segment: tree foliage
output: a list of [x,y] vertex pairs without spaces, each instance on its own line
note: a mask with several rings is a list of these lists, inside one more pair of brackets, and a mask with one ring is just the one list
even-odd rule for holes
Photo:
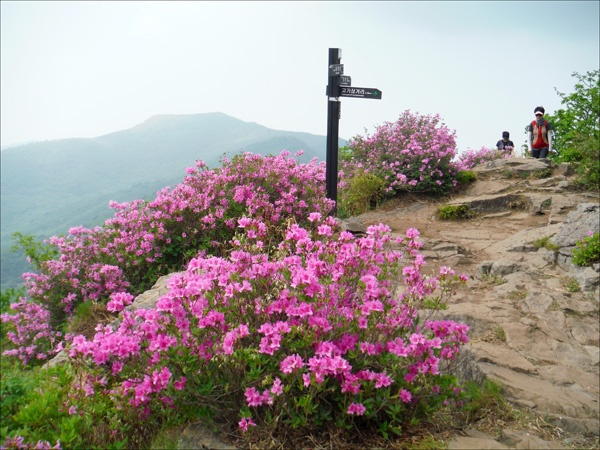
[[557,110],[550,120],[555,128],[554,145],[560,153],[574,147],[582,136],[594,136],[598,139],[600,131],[600,71],[596,70],[588,72],[584,75],[575,72],[571,75],[578,80],[571,94],[562,93],[555,89],[565,108]]
[[34,269],[35,270],[39,270],[42,264],[59,256],[59,253],[56,248],[46,242],[40,242],[33,234],[24,234],[20,232],[15,232],[12,237],[15,242],[11,249],[13,251],[22,251],[27,258],[27,260]]
[[572,162],[577,163],[577,170],[582,187],[595,190],[600,189],[600,70],[594,70],[582,75],[576,72],[571,75],[577,79],[573,93],[567,94],[556,91],[560,97],[565,108],[557,110],[555,114],[547,118],[555,127],[554,146],[557,152],[551,156],[558,162]]

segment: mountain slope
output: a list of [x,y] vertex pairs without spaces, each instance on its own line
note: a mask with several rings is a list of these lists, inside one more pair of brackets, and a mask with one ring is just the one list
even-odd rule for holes
[[202,160],[211,168],[219,167],[223,155],[232,156],[242,151],[264,154],[278,154],[283,148],[293,153],[298,150],[305,150],[300,162],[306,162],[315,157],[324,161],[326,149],[326,137],[305,133],[274,130],[255,123],[245,122],[222,113],[207,113],[188,115],[157,115],[132,128],[89,139],[66,139],[33,143],[5,149],[1,153],[1,201],[2,288],[15,284],[15,277],[28,267],[23,262],[18,263],[15,255],[8,252],[12,234],[17,231],[42,237],[66,233],[71,226],[83,225],[89,227],[101,224],[114,213],[107,207],[110,200],[121,202],[142,198],[151,199],[159,189],[179,183],[184,177],[186,168],[193,166],[196,160]]

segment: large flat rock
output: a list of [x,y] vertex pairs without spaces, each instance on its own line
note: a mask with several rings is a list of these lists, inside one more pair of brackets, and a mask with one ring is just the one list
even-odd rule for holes
[[[462,373],[475,378],[488,377],[499,382],[515,406],[530,408],[567,432],[598,435],[600,411],[598,402],[600,371],[600,292],[597,269],[575,267],[561,254],[571,249],[557,251],[539,246],[543,239],[569,247],[584,234],[600,225],[600,217],[593,205],[600,203],[596,193],[579,193],[569,189],[571,172],[569,167],[556,167],[551,162],[525,158],[511,158],[480,165],[474,169],[479,179],[461,194],[443,203],[455,205],[466,204],[482,214],[473,219],[460,221],[443,221],[436,218],[436,211],[442,202],[434,202],[409,213],[406,208],[389,211],[384,215],[373,212],[360,217],[368,224],[384,222],[400,235],[409,227],[418,228],[425,243],[426,266],[435,268],[446,263],[469,277],[467,288],[450,299],[443,317],[469,324],[471,342],[468,346]],[[450,448],[563,448],[537,439],[498,439],[482,436],[460,436],[450,441]]]

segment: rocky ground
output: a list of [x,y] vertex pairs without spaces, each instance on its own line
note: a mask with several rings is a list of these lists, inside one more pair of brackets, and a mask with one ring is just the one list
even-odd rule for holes
[[[590,231],[600,231],[599,195],[574,191],[571,181],[572,168],[567,165],[554,166],[549,160],[514,158],[496,161],[474,168],[479,179],[459,195],[444,202],[454,205],[466,205],[477,216],[464,220],[441,220],[435,215],[442,203],[411,196],[388,202],[376,210],[344,222],[345,226],[359,232],[370,224],[383,223],[389,225],[394,233],[403,234],[407,228],[417,228],[421,234],[428,271],[445,265],[469,276],[467,288],[451,298],[443,316],[469,324],[471,341],[463,352],[459,375],[465,378],[494,380],[502,386],[505,397],[514,408],[528,412],[528,423],[519,427],[498,423],[483,431],[474,427],[453,434],[445,440],[450,449],[519,449],[598,448],[599,422],[600,299],[599,268],[577,268],[570,262],[571,248]],[[179,448],[233,448],[196,423],[184,430],[179,440]],[[139,296],[130,309],[152,307],[160,295],[165,294],[169,275],[160,279],[153,289]],[[554,245],[553,249],[538,248],[542,238]]]
[[[467,206],[478,215],[468,220],[451,221],[437,219],[436,212],[441,203],[413,199],[395,207],[390,207],[361,215],[354,226],[384,223],[400,234],[410,227],[420,230],[428,269],[446,265],[470,276],[467,289],[452,298],[445,316],[468,324],[471,330],[463,370],[471,377],[486,377],[500,383],[508,400],[516,406],[533,411],[545,422],[554,426],[560,439],[548,442],[529,432],[503,430],[497,435],[487,435],[473,430],[450,440],[450,449],[523,448],[568,448],[579,442],[597,442],[599,431],[599,296],[599,268],[577,268],[570,262],[571,248],[591,230],[600,231],[599,195],[572,191],[570,166],[554,166],[550,161],[515,158],[495,161],[475,168],[479,179],[467,190],[446,204]],[[559,249],[536,248],[535,242],[544,238]]]

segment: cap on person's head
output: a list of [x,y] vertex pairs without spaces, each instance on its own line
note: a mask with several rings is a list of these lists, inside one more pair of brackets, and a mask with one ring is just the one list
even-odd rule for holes
[[534,114],[539,113],[541,113],[543,115],[545,114],[545,110],[544,107],[540,106],[539,106],[534,109]]
[[504,131],[502,134],[503,139],[504,138],[508,138],[509,137],[509,133],[508,131]]

